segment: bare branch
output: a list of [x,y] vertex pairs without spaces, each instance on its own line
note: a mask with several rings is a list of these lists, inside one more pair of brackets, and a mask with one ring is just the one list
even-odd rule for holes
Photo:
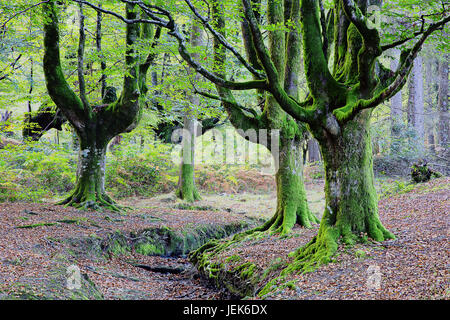
[[[16,66],[17,62],[19,61],[22,56],[22,54],[18,54],[20,55],[8,66],[12,69],[10,71],[6,70],[9,68],[7,67],[4,71],[0,73],[0,81],[3,80],[8,77],[8,76],[10,72],[15,70],[19,68],[20,68],[20,66]],[[4,74],[2,75],[1,73],[2,73]]]
[[19,15],[24,13],[32,9],[33,8],[45,3],[47,3],[50,1],[48,0],[44,1],[42,1],[31,6],[14,14],[14,15],[9,18],[4,22],[2,24],[0,27],[3,31],[3,35],[6,30],[6,24]]

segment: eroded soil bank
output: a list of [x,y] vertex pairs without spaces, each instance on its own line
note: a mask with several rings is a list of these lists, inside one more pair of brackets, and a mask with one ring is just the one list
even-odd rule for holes
[[[44,204],[5,203],[0,206],[0,299],[218,299],[226,297],[226,292],[209,286],[199,278],[196,271],[185,257],[188,252],[199,247],[210,239],[222,238],[255,225],[257,221],[232,212],[181,209],[168,205],[164,208],[143,208],[130,211],[124,215],[108,212],[82,211],[61,206]],[[78,270],[81,277],[76,279]]]

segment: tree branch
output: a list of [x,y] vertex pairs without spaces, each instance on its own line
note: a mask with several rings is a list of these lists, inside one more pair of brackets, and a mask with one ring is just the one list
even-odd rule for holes
[[246,61],[246,60],[232,45],[228,43],[223,35],[218,32],[209,24],[207,19],[202,16],[196,9],[190,0],[184,0],[197,18],[211,33],[225,48],[232,52],[235,57],[258,79],[264,79],[265,75],[256,69]]
[[89,109],[89,104],[87,100],[86,93],[86,88],[84,74],[84,62],[85,36],[85,30],[84,23],[85,17],[83,11],[83,4],[79,3],[79,33],[78,56],[78,64],[77,68],[79,85],[79,92],[80,98],[83,103],[85,109]]
[[334,113],[338,120],[345,121],[352,119],[357,113],[364,109],[373,108],[395,95],[403,87],[407,80],[408,74],[410,73],[414,60],[428,37],[435,31],[450,21],[450,14],[449,16],[435,23],[431,24],[409,52],[404,61],[397,69],[390,85],[379,91],[375,96],[370,99],[361,99],[352,105],[347,105],[341,108],[334,110]]
[[44,42],[44,49],[43,66],[47,89],[50,96],[54,102],[64,115],[79,133],[84,126],[84,123],[87,116],[82,102],[69,86],[66,80],[61,66],[59,44],[58,18],[56,14],[55,5],[54,1],[49,1],[44,4],[43,8]]
[[[15,70],[19,68],[20,68],[20,66],[16,67],[17,62],[19,61],[22,56],[22,54],[19,54],[17,58],[11,63],[9,65],[5,70],[0,73],[0,81],[3,80],[8,77],[8,76],[10,72]],[[10,71],[6,69],[8,69],[9,66],[11,69]]]

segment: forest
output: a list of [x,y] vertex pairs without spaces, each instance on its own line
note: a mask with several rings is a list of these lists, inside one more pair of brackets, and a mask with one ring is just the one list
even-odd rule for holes
[[[449,259],[450,167],[450,114],[449,110],[450,2],[446,0],[199,0],[0,0],[0,300],[212,300],[216,301],[323,300],[448,300],[450,296]],[[185,305],[178,314],[215,316],[218,310]],[[266,313],[265,305],[257,304],[256,311]]]

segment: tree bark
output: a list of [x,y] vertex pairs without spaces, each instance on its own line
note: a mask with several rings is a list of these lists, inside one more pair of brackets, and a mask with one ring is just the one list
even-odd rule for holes
[[448,91],[449,61],[450,54],[445,54],[443,60],[439,64],[439,79],[438,102],[438,141],[440,149],[441,149],[439,153],[443,156],[446,157],[450,156],[450,123],[449,106],[448,102],[449,98]]
[[308,153],[308,162],[310,163],[317,162],[321,160],[320,152],[318,143],[317,142],[314,138],[310,138],[307,143]]
[[409,88],[408,111],[408,125],[414,129],[416,136],[414,140],[410,142],[412,146],[416,146],[419,158],[424,152],[424,141],[425,137],[424,126],[424,111],[423,88],[422,58],[419,56],[415,59],[413,68],[410,75],[408,87]]
[[425,124],[425,128],[427,145],[427,149],[430,154],[434,155],[436,151],[435,148],[435,136],[434,131],[435,123],[433,107],[433,98],[435,90],[436,77],[433,73],[433,68],[436,63],[434,58],[427,58],[424,64],[425,68],[425,74],[426,92],[424,100],[425,102],[426,119]]
[[[392,140],[398,139],[400,132],[402,124],[402,115],[403,111],[402,106],[402,93],[401,89],[398,93],[393,96],[390,100],[391,110],[390,114],[391,118],[391,136]],[[395,56],[391,62],[391,70],[396,70],[398,66],[399,60],[399,54],[398,49],[394,51]],[[397,152],[394,149],[393,152]]]
[[313,223],[318,223],[319,219],[309,210],[303,176],[303,139],[288,137],[280,135],[279,166],[275,176],[276,180],[277,196],[277,207],[274,216],[263,225],[261,230],[269,230],[285,234],[289,233],[296,223],[307,228],[311,228]]
[[[50,96],[55,104],[72,126],[77,134],[80,146],[76,185],[74,190],[69,197],[60,203],[83,208],[93,208],[104,207],[116,211],[121,209],[105,192],[104,182],[106,149],[109,141],[119,133],[128,132],[135,128],[141,115],[139,81],[141,77],[140,58],[133,45],[139,37],[140,24],[126,24],[126,40],[127,48],[125,57],[126,73],[123,79],[123,89],[121,95],[117,101],[99,106],[90,106],[80,87],[81,99],[72,90],[65,79],[62,69],[60,58],[58,20],[55,1],[49,1],[43,5],[44,23],[44,49],[43,66],[47,89]],[[80,82],[83,80],[82,63],[84,42],[83,38],[84,28],[80,22],[79,69]],[[134,5],[126,4],[126,15],[130,18],[136,18],[136,14],[133,10]],[[80,18],[83,16],[80,6]]]
[[103,206],[113,209],[120,210],[113,200],[106,194],[105,187],[105,177],[106,155],[108,139],[104,140],[91,136],[95,134],[95,129],[94,131],[82,138],[79,137],[80,143],[76,176],[76,185],[75,189],[71,195],[59,204],[70,205],[78,208],[89,209],[97,209]]
[[[195,173],[194,169],[195,165],[195,150],[198,122],[194,114],[195,114],[194,110],[198,108],[200,101],[198,95],[193,94],[189,96],[189,105],[183,117],[184,126],[182,142],[182,153],[178,186],[176,194],[179,198],[189,202],[193,202],[202,199],[195,184]],[[203,29],[194,22],[193,22],[191,30],[190,39],[191,45],[195,48],[203,45]],[[200,75],[194,72],[194,82],[198,83],[200,80]],[[198,59],[199,53],[193,53],[193,58]]]
[[319,143],[322,153],[325,172],[325,208],[318,234],[304,247],[297,250],[295,254],[295,262],[289,266],[286,272],[298,269],[305,271],[312,271],[319,265],[330,262],[331,258],[337,250],[339,238],[346,244],[353,244],[357,241],[365,240],[369,237],[376,241],[383,241],[387,239],[393,239],[394,235],[383,226],[379,218],[377,196],[374,181],[372,151],[369,123],[371,110],[365,110],[344,126],[339,136],[331,136],[327,134],[319,134]]

